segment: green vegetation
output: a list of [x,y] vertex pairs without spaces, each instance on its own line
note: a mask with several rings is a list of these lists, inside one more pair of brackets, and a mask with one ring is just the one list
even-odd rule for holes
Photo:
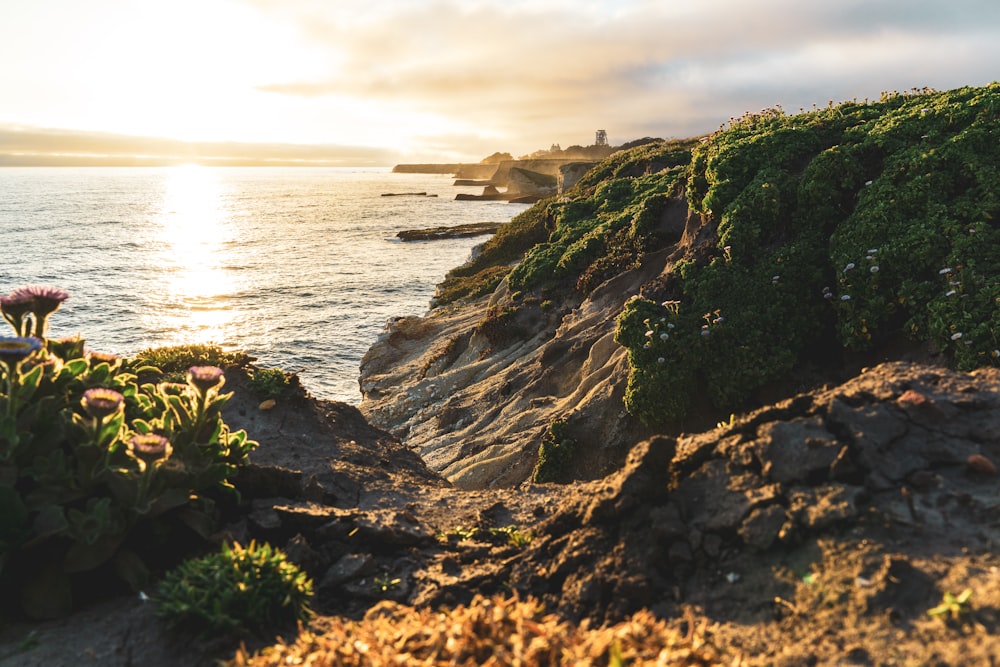
[[[715,246],[691,254],[675,265],[663,286],[662,300],[634,299],[620,314],[616,339],[628,348],[631,370],[625,403],[631,412],[651,424],[684,417],[695,393],[704,392],[719,409],[734,409],[766,383],[778,380],[812,354],[837,358],[843,349],[865,350],[905,334],[945,352],[961,370],[1000,363],[1000,153],[996,133],[1000,116],[1000,83],[982,88],[886,95],[875,103],[848,103],[789,116],[778,109],[744,117],[697,144],[686,175],[687,200],[692,209],[718,223]],[[631,196],[626,208],[635,209],[650,193],[639,176],[629,192],[613,180],[595,192],[612,192],[616,202]],[[520,276],[530,272],[550,247],[529,253]],[[592,202],[571,202],[567,207],[588,207],[596,224],[598,210]]]
[[138,352],[128,363],[133,372],[141,374],[149,368],[158,369],[161,381],[176,382],[183,382],[188,369],[192,366],[216,366],[222,368],[236,365],[241,366],[250,361],[250,357],[240,352],[225,352],[218,345],[204,344],[193,344],[150,348]]
[[519,548],[524,548],[532,542],[534,535],[529,531],[523,530],[515,525],[510,525],[501,527],[482,530],[476,527],[457,526],[438,535],[439,542],[447,543],[453,541],[461,542],[472,540],[484,534],[490,540],[502,539],[506,544]]
[[402,582],[401,578],[392,578],[387,573],[373,577],[373,588],[376,594],[381,595],[397,590]]
[[[679,190],[690,156],[690,141],[684,142],[658,142],[616,154],[587,174],[577,186],[578,197],[550,203],[545,207],[545,216],[551,227],[549,237],[526,252],[523,260],[509,275],[510,288],[515,291],[571,283],[582,293],[588,293],[602,281],[635,265],[641,253],[666,239],[658,238],[657,228],[667,204]],[[668,240],[673,242],[678,239],[672,236]]]
[[973,594],[972,588],[967,588],[956,596],[950,592],[946,591],[943,595],[941,604],[927,611],[927,614],[933,617],[941,617],[948,621],[952,622],[957,621],[971,610],[971,601]]
[[[189,366],[184,383],[140,384],[133,363],[109,355],[85,351],[82,338],[54,340],[19,335],[0,338],[0,533],[0,599],[34,617],[58,616],[72,610],[74,584],[103,582],[113,575],[138,590],[146,584],[151,568],[163,566],[216,529],[216,502],[236,493],[228,480],[256,445],[244,431],[231,432],[220,416],[222,408],[232,395],[219,393],[225,379],[219,366]],[[21,288],[0,299],[0,311],[17,333],[45,333],[47,317],[70,295],[56,287]],[[159,375],[159,370],[145,365],[137,370]]]
[[296,621],[308,619],[312,613],[308,605],[312,594],[312,582],[284,553],[267,544],[259,545],[251,541],[248,546],[224,544],[220,552],[184,562],[165,576],[158,586],[156,598],[157,613],[172,625],[192,629],[205,636],[247,629],[260,634],[270,633],[283,628],[294,627]]
[[532,481],[536,483],[557,482],[563,482],[567,480],[576,446],[576,441],[568,436],[568,427],[565,420],[554,420],[550,425],[543,438],[539,448],[538,457],[532,476]]
[[496,234],[483,244],[483,248],[477,257],[469,262],[450,271],[439,286],[435,301],[436,305],[444,305],[468,297],[472,298],[492,292],[510,272],[514,264],[519,261],[527,250],[547,239],[549,232],[545,211],[546,204],[554,201],[548,198],[521,213],[499,229]]
[[289,385],[289,377],[282,370],[277,368],[265,369],[254,368],[249,371],[249,377],[251,389],[257,398],[266,399],[274,399],[279,397]]

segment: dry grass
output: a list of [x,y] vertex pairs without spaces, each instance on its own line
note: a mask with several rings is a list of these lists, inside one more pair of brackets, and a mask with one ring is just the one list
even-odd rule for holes
[[372,609],[361,622],[327,617],[302,630],[293,644],[279,643],[252,656],[241,648],[228,667],[264,667],[294,665],[309,667],[357,666],[522,665],[656,665],[675,666],[743,665],[742,659],[710,644],[703,628],[696,628],[693,614],[689,614],[686,634],[671,628],[647,611],[640,611],[627,620],[612,627],[590,629],[586,623],[576,626],[545,613],[540,603],[532,599],[476,598],[469,606],[440,611],[412,608],[385,601]]

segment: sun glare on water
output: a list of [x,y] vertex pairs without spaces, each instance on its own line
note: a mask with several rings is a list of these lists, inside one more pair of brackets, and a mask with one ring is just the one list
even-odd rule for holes
[[158,215],[152,241],[160,248],[161,287],[152,310],[157,321],[148,323],[155,329],[166,332],[171,344],[220,342],[226,339],[225,331],[232,323],[234,314],[226,307],[225,300],[236,288],[234,276],[222,266],[220,251],[233,234],[223,199],[218,174],[214,170],[194,165],[184,165],[170,169],[166,177],[162,204]]

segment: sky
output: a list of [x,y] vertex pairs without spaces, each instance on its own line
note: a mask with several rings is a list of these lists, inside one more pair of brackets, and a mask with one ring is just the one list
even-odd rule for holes
[[643,137],[682,138],[710,132],[732,117],[779,105],[789,113],[834,101],[877,99],[883,91],[984,85],[1000,79],[1000,5],[996,0],[530,0],[0,0],[0,164],[44,163],[52,153],[69,160],[95,154],[149,161],[164,155],[347,165],[411,162],[475,162],[497,151],[521,155],[552,146],[591,145],[597,129],[604,129],[612,146]]

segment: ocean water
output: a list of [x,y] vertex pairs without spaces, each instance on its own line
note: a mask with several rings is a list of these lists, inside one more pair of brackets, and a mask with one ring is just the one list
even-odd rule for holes
[[[472,248],[487,237],[404,243],[394,239],[399,230],[477,222],[507,222],[526,206],[501,202],[455,202],[456,193],[482,190],[452,186],[451,176],[391,173],[387,168],[222,168],[186,166],[163,168],[0,168],[0,294],[24,284],[45,284],[66,288],[72,296],[50,320],[51,337],[82,333],[91,349],[128,355],[152,346],[210,342],[254,355],[261,365],[296,371],[313,396],[355,403],[360,401],[357,378],[360,359],[392,317],[425,314],[434,290],[447,271],[467,260]],[[381,196],[385,193],[415,193],[439,196]]]

